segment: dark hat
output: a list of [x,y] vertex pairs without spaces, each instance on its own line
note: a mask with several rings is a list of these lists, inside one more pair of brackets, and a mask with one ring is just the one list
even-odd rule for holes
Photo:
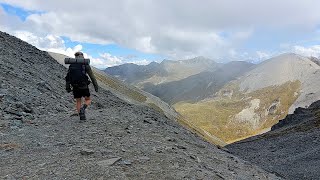
[[83,56],[83,53],[79,51],[80,52],[76,52],[74,55],[77,57],[78,56]]

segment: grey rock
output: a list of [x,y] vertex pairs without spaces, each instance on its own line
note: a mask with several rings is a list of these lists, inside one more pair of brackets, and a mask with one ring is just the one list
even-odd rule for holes
[[165,141],[176,142],[176,139],[169,137],[164,138],[167,140]]
[[97,162],[98,165],[103,167],[107,167],[112,165],[118,161],[121,160],[121,157],[116,157],[114,158],[109,159],[105,160],[104,160]]
[[121,163],[125,165],[131,165],[133,163],[129,160],[123,160]]
[[179,149],[188,149],[186,147],[178,144],[174,145]]
[[80,150],[80,154],[83,155],[90,155],[95,153],[95,151],[91,149],[84,148]]
[[15,119],[18,120],[23,120],[23,117],[21,116],[16,116]]
[[138,159],[144,161],[149,161],[150,159],[150,158],[146,156],[141,156],[143,157],[139,157]]

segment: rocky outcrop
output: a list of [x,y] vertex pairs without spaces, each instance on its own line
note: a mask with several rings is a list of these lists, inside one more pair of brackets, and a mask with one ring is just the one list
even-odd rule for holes
[[246,123],[250,124],[250,127],[253,127],[251,128],[256,129],[258,126],[259,128],[260,120],[260,116],[255,112],[258,108],[259,110],[260,100],[258,99],[254,99],[250,101],[250,106],[242,110],[242,111],[235,115],[234,119],[235,123],[245,124]]
[[0,135],[1,139],[0,144],[0,179],[279,179],[278,177],[246,162],[208,143],[158,112],[146,106],[130,104],[118,98],[109,91],[102,89],[97,93],[92,92],[93,104],[87,110],[87,121],[80,124],[77,116],[71,116],[74,106],[72,97],[64,91],[64,77],[66,69],[45,52],[40,51],[34,47],[20,40],[5,33],[0,32],[0,85]]
[[260,166],[269,171],[274,172],[285,178],[292,179],[317,179],[320,175],[318,168],[320,155],[319,153],[320,145],[320,101],[312,103],[309,108],[298,108],[291,114],[272,127],[272,131],[266,133],[258,136],[252,137],[242,141],[226,146],[227,149],[232,153]]

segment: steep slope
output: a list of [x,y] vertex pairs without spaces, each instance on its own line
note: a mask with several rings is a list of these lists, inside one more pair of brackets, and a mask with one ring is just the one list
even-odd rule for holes
[[160,98],[164,101],[170,104],[174,104],[180,102],[180,101],[195,102],[202,100],[213,95],[219,90],[228,82],[234,79],[250,69],[253,64],[245,62],[239,62],[234,61],[223,65],[215,71],[208,71],[202,72],[198,74],[190,76],[184,79],[167,83],[163,83],[158,85],[146,84],[143,90],[144,90]]
[[176,110],[196,126],[201,128],[229,143],[270,130],[271,126],[275,124],[282,119],[296,107],[310,105],[313,100],[320,98],[320,90],[317,85],[320,80],[320,66],[315,63],[308,58],[293,54],[284,54],[266,61],[260,64],[237,80],[230,82],[217,92],[215,96],[193,104],[181,102],[174,105]]
[[297,80],[301,82],[301,94],[295,102],[290,108],[289,112],[292,113],[296,107],[304,107],[309,105],[316,99],[320,97],[320,91],[316,82],[319,82],[320,78],[320,66],[314,62],[309,58],[294,54],[284,54],[277,57],[271,59],[267,61],[260,65],[249,73],[248,73],[246,77],[241,80],[240,86],[240,90],[243,90],[251,92],[255,90],[270,86],[280,85],[285,83],[289,81],[295,81]]
[[297,108],[294,112],[294,114],[289,115],[277,124],[272,127],[273,130],[267,133],[244,140],[227,146],[229,151],[270,171],[275,172],[288,179],[318,179],[320,175],[319,168],[318,170],[320,156],[319,152],[320,146],[320,101],[317,101],[308,108]]
[[133,64],[126,64],[118,66],[110,67],[104,70],[108,74],[112,75],[128,83],[136,86],[140,88],[144,87],[146,83],[156,84],[160,84],[168,82],[180,80],[185,78],[199,73],[204,71],[208,71],[215,70],[219,65],[219,64],[209,59],[202,57],[195,57],[197,58],[176,61],[166,60],[163,61],[159,64],[155,62],[148,64],[150,65],[141,66]]
[[102,89],[97,93],[93,93],[93,103],[88,110],[88,121],[78,124],[78,117],[69,117],[69,113],[73,107],[72,99],[64,91],[64,77],[61,75],[66,73],[66,68],[59,64],[49,55],[24,42],[5,33],[0,32],[0,64],[1,95],[0,158],[1,179],[139,179],[279,179],[275,175],[268,173],[233,156],[202,140],[197,136],[178,125],[175,121],[170,120],[158,112],[148,107],[130,104],[118,98],[108,91]]

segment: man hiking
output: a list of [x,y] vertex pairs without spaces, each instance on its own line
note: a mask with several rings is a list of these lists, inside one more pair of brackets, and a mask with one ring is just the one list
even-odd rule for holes
[[[89,86],[88,86],[90,83],[89,79],[87,75],[88,74],[94,86],[96,92],[98,92],[98,85],[89,64],[81,63],[74,63],[70,64],[66,78],[66,91],[69,92],[73,92],[74,99],[76,99],[76,108],[81,120],[82,121],[86,120],[85,112],[86,108],[90,105],[91,102]],[[75,55],[76,60],[85,60],[82,52],[76,52]],[[82,102],[82,98],[84,98],[84,103],[82,107],[81,108]]]

